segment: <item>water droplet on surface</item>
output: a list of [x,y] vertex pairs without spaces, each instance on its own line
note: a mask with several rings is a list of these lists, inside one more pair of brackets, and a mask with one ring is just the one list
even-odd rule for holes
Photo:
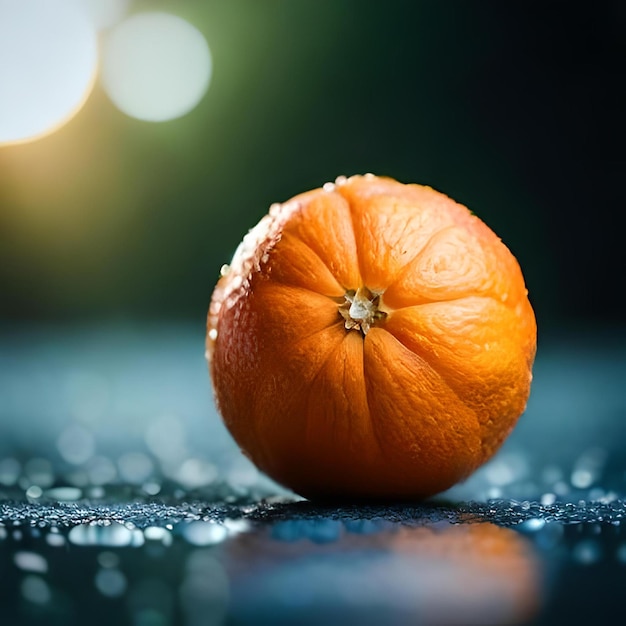
[[574,546],[572,552],[572,556],[575,561],[583,565],[590,565],[599,561],[602,556],[602,550],[600,544],[594,540],[583,540]]
[[521,531],[534,532],[542,529],[545,525],[545,519],[539,518],[531,518],[521,523],[518,527]]
[[113,598],[122,596],[125,592],[127,587],[127,580],[123,573],[117,569],[113,568],[109,568],[105,569],[101,569],[96,573],[95,580],[95,586],[102,595]]
[[61,547],[66,545],[66,539],[64,535],[53,533],[51,532],[46,535],[46,543],[53,547]]
[[269,216],[274,217],[278,216],[281,210],[281,204],[279,203],[273,203],[269,208]]
[[108,526],[95,526],[88,524],[84,524],[73,527],[68,534],[69,541],[74,544],[83,546],[94,545],[115,547],[132,545],[133,541],[133,531],[129,530],[125,525],[116,522]]
[[502,488],[498,487],[492,487],[488,489],[486,496],[488,500],[502,498],[503,494]]
[[222,542],[228,537],[228,529],[221,524],[213,522],[194,521],[185,524],[182,528],[182,534],[187,541],[193,545],[200,546],[214,545]]
[[26,497],[29,499],[37,499],[41,497],[43,493],[43,490],[37,485],[31,485],[26,491]]
[[17,567],[23,570],[38,573],[46,573],[48,570],[48,564],[45,558],[41,555],[34,552],[26,551],[19,551],[14,554],[14,562]]
[[52,499],[60,501],[76,501],[82,497],[82,490],[76,487],[71,487],[58,487],[46,490],[44,494],[46,498]]
[[162,486],[158,482],[154,481],[150,481],[142,485],[142,489],[146,494],[154,496],[160,493]]
[[578,469],[573,471],[571,477],[571,483],[575,488],[582,489],[586,489],[592,484],[593,480],[593,476],[591,472],[585,469]]
[[172,535],[168,529],[161,527],[151,526],[144,529],[144,536],[146,540],[151,541],[156,541],[160,542],[164,545],[169,546],[172,542]]
[[46,604],[51,600],[51,591],[46,581],[41,577],[34,575],[29,575],[22,580],[21,587],[21,593],[24,599],[32,603],[41,605]]
[[251,525],[249,521],[244,519],[224,519],[223,524],[228,531],[228,535],[231,536],[241,533],[246,532],[251,529]]

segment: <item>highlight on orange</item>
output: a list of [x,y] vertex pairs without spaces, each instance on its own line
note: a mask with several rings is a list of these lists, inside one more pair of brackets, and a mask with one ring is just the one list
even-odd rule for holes
[[315,499],[372,499],[425,498],[443,491],[466,478],[496,453],[525,409],[529,397],[536,346],[536,323],[520,266],[511,252],[489,227],[465,207],[433,188],[370,175],[345,177],[271,207],[269,213],[244,237],[229,266],[225,266],[214,290],[208,315],[206,347],[217,404],[227,427],[244,452],[265,474],[304,497]]

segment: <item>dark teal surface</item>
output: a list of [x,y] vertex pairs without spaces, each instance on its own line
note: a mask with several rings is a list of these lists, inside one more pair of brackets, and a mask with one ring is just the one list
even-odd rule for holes
[[[626,353],[623,335],[551,338],[540,345],[529,407],[497,456],[466,481],[426,503],[320,505],[303,501],[258,473],[238,451],[215,412],[202,347],[203,328],[184,325],[165,325],[148,327],[15,328],[3,335],[0,377],[2,439],[0,447],[0,601],[7,625],[103,623],[130,624],[361,624],[504,623],[543,625],[606,622],[619,605],[619,590],[626,581],[625,480]],[[503,552],[489,556],[495,540],[475,538],[476,525],[503,533]]]

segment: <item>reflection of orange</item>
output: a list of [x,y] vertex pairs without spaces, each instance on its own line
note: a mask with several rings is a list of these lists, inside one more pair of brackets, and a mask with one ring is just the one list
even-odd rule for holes
[[[427,528],[417,529],[406,529],[395,537],[393,543],[394,549],[405,554],[411,554],[422,559],[431,559],[434,569],[446,570],[447,589],[440,589],[438,612],[428,623],[495,623],[500,624],[523,623],[535,613],[538,607],[541,590],[539,564],[530,544],[515,531],[487,523],[474,523],[447,527],[445,531],[437,533]],[[468,619],[474,610],[486,614],[480,621]],[[496,614],[502,615],[500,619],[493,621]],[[441,613],[447,614],[446,619],[441,619]]]
[[[298,623],[298,615],[280,615],[280,611],[293,611],[287,594],[304,587],[317,607],[299,606],[303,613],[313,608],[360,622],[357,618],[373,607],[385,610],[384,618],[378,623],[403,624],[524,624],[537,613],[541,605],[543,574],[541,564],[531,543],[515,531],[488,523],[440,524],[414,527],[386,524],[380,531],[365,535],[342,531],[335,542],[319,544],[305,539],[281,542],[270,539],[271,530],[237,536],[225,549],[225,566],[231,577],[234,602],[246,605],[251,612],[276,612],[276,623]],[[337,525],[337,521],[320,519],[309,524],[316,529],[325,523]],[[349,600],[360,597],[358,606],[350,605]],[[293,525],[297,527],[303,520],[292,520]]]
[[433,189],[369,175],[352,177],[301,195],[273,209],[246,237],[214,292],[209,313],[207,348],[218,406],[234,438],[257,465],[270,476],[306,497],[425,497],[441,491],[466,477],[497,450],[526,406],[536,345],[536,322],[517,261],[495,234],[467,209]]

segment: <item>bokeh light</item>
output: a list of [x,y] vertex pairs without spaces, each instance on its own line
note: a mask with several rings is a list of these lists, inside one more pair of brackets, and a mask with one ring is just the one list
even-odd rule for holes
[[93,86],[97,65],[97,44],[96,31],[83,6],[70,0],[19,0],[0,0],[0,145],[33,140],[54,131],[74,116],[85,102]]
[[79,0],[81,4],[85,9],[95,28],[99,30],[110,28],[123,18],[130,6],[130,0]]
[[167,13],[155,12],[134,15],[114,27],[104,42],[102,65],[102,84],[109,97],[118,108],[129,116],[147,121],[159,122],[177,118],[191,111],[200,101],[208,88],[212,70],[211,54],[205,38],[195,27],[181,18]]

